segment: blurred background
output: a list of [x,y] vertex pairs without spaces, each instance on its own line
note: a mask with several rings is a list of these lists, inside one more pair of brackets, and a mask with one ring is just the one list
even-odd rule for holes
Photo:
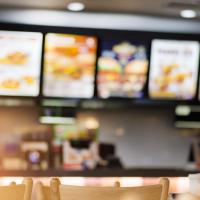
[[171,187],[171,192],[182,192],[188,189],[187,174],[199,172],[200,167],[199,130],[200,126],[199,85],[200,25],[199,20],[200,0],[154,0],[150,1],[122,0],[99,1],[95,0],[72,1],[62,0],[32,0],[28,1],[20,0],[0,0],[0,156],[0,185],[14,179],[20,181],[23,176],[44,177],[60,176],[65,183],[83,185],[112,185],[113,180],[120,180],[124,186],[148,184],[157,181],[157,177],[165,176],[170,177],[172,182]]

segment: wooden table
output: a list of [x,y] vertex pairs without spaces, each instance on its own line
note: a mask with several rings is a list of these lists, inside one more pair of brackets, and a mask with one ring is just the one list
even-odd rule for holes
[[177,196],[176,200],[200,200],[200,196],[197,196],[190,193],[184,193],[186,194],[181,194]]

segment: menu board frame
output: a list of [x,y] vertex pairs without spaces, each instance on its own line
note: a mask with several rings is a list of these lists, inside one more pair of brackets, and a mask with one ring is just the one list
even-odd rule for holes
[[[43,34],[41,31],[33,30],[21,29],[19,28],[15,29],[14,27],[10,29],[6,26],[6,28],[3,28],[0,24],[0,34],[4,35],[8,34],[8,36],[14,36],[16,33],[16,36],[18,36],[22,38],[31,37],[33,36],[38,37],[38,45],[37,47],[40,52],[38,53],[37,68],[38,66],[37,75],[38,77],[36,81],[36,85],[35,94],[26,95],[24,92],[24,94],[20,94],[20,92],[15,94],[11,92],[8,94],[2,92],[2,94],[0,94],[0,97],[5,97],[12,98],[16,97],[21,98],[36,98],[40,96],[41,76],[42,76],[41,72],[42,72],[41,68],[42,68],[43,40]],[[26,59],[22,53],[16,49],[15,51],[8,51],[7,47],[7,52],[16,52],[16,56],[13,53],[14,58],[13,56],[14,61],[6,57],[2,57],[2,66],[4,62],[6,67],[7,64],[8,65],[16,65],[11,63],[13,63],[17,62],[16,66],[17,65],[19,65],[19,66],[24,63],[23,60],[18,60],[22,57],[17,57],[19,56],[23,56],[22,58]],[[33,82],[32,78],[27,76],[27,81],[26,79],[27,84]],[[11,53],[10,56],[12,56],[13,55]],[[31,65],[29,64],[31,63],[27,64],[25,65]],[[34,56],[36,56],[36,51],[35,54]],[[23,73],[20,74],[23,75]],[[11,84],[10,87],[12,86]]]
[[[197,83],[197,85],[195,93],[194,98],[189,100],[181,99],[154,99],[150,98],[148,91],[149,89],[149,75],[150,69],[151,47],[151,43],[153,39],[175,40],[186,41],[196,41],[200,43],[200,39],[198,34],[192,33],[185,33],[179,32],[175,33],[171,32],[156,31],[158,32],[127,30],[104,30],[99,34],[100,42],[100,48],[101,50],[101,40],[110,38],[112,40],[123,40],[123,38],[126,38],[126,40],[131,40],[142,41],[143,43],[147,48],[147,58],[149,62],[147,76],[146,84],[144,90],[144,97],[140,98],[135,97],[131,98],[121,97],[111,97],[104,99],[99,97],[97,91],[96,93],[96,97],[102,101],[106,101],[119,102],[129,105],[129,106],[134,104],[137,105],[175,105],[179,103],[185,103],[189,104],[193,103],[198,102],[198,93],[200,85],[200,61],[199,63]],[[99,50],[98,59],[100,55],[100,50]],[[96,79],[97,81],[97,76]]]
[[[197,90],[199,82],[199,77],[200,55],[200,42],[196,40],[190,40],[168,39],[160,39],[154,38],[151,43],[151,53],[150,64],[149,68],[148,95],[149,99],[164,101],[162,100],[173,101],[189,101],[194,100],[197,94]],[[193,87],[191,93],[191,98],[187,93],[182,94],[182,98],[175,95],[177,95],[174,90],[176,87],[162,92],[157,88],[158,91],[153,91],[152,88],[155,89],[156,85],[155,80],[159,81],[161,88],[169,85],[164,82],[168,81],[176,86],[177,85],[177,90],[180,89],[180,85],[178,88],[178,83],[183,84],[185,79],[192,77],[193,75]],[[181,56],[186,56],[191,55],[193,59],[195,58],[193,65],[194,69],[190,69],[187,67],[191,65],[181,61]],[[155,76],[156,71],[160,70],[160,76]],[[170,61],[165,59],[164,55],[168,54]],[[180,69],[180,65],[186,67],[186,71],[181,68]],[[180,49],[180,47],[184,47],[184,50]],[[161,56],[163,60],[158,60]],[[161,44],[164,46],[162,50]],[[177,49],[174,48],[177,44]],[[198,72],[195,75],[194,72]],[[190,47],[189,49],[185,47]],[[155,57],[158,61],[157,63]],[[171,96],[174,94],[174,97]],[[166,50],[166,46],[168,47]],[[153,51],[156,50],[156,52]],[[151,79],[154,78],[154,80]]]
[[[143,98],[145,94],[145,90],[147,82],[147,78],[149,69],[148,46],[144,42],[137,39],[127,39],[117,38],[119,39],[104,38],[104,40],[101,40],[101,47],[98,58],[97,65],[97,94],[99,98],[104,99],[113,99],[117,98],[122,99],[139,99]],[[113,89],[109,89],[109,84],[111,88],[114,87],[118,87],[121,85],[123,88]],[[107,91],[107,97],[103,97],[103,93]],[[119,93],[117,94],[112,94],[117,92],[118,89]]]
[[[62,99],[91,99],[95,97],[96,79],[96,69],[98,54],[98,47],[99,41],[97,36],[90,34],[85,34],[70,32],[64,31],[66,32],[57,31],[53,31],[55,32],[46,32],[44,35],[44,42],[43,59],[42,76],[42,82],[41,95],[45,98]],[[94,64],[94,72],[92,84],[92,97],[69,97],[63,96],[63,97],[59,95],[58,96],[54,96],[46,95],[44,94],[45,86],[45,71],[44,73],[45,65],[45,46],[47,38],[47,36],[50,34],[56,34],[65,36],[76,37],[85,37],[90,38],[90,37],[94,39],[95,41],[96,47]]]
[[[34,97],[12,96],[19,98],[34,98],[39,100],[48,99],[42,94],[43,76],[43,71],[44,49],[44,35],[47,33],[62,33],[91,36],[95,36],[98,38],[97,55],[98,58],[101,46],[101,39],[108,38],[118,39],[122,40],[125,38],[128,40],[135,40],[142,41],[146,44],[147,48],[147,57],[150,62],[151,54],[151,41],[154,39],[184,40],[192,41],[196,41],[200,42],[199,33],[192,30],[185,30],[187,31],[180,30],[177,32],[171,32],[163,29],[154,31],[146,31],[145,28],[140,30],[125,30],[115,29],[115,30],[99,28],[67,27],[60,26],[40,25],[23,24],[11,23],[6,23],[0,22],[0,30],[7,31],[14,31],[35,32],[39,32],[43,34],[42,56],[41,59],[40,93],[38,97]],[[114,101],[120,102],[120,105],[141,105],[175,105],[178,103],[186,103],[190,104],[199,102],[198,98],[200,85],[199,69],[198,72],[198,81],[196,93],[195,98],[191,100],[187,100],[157,99],[150,99],[148,95],[149,71],[147,74],[147,78],[146,85],[144,91],[145,94],[143,98],[139,99],[131,98],[119,98],[113,97],[106,99],[102,99],[97,96],[97,69],[96,67],[95,78],[95,84],[94,95],[92,100],[99,100],[105,102]],[[67,100],[70,98],[63,98],[47,97],[50,99],[58,99]],[[82,100],[82,98],[74,98],[77,100]],[[11,97],[9,96],[0,96],[3,97]],[[97,66],[97,59],[96,64]]]

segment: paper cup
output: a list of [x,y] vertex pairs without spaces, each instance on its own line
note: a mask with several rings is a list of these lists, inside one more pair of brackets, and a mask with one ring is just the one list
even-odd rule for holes
[[198,174],[191,174],[187,177],[189,177],[189,187],[190,193],[194,194],[195,195],[200,196],[200,173]]

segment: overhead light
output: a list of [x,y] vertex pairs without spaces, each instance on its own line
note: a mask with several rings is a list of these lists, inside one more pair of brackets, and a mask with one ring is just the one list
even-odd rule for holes
[[180,17],[187,18],[194,18],[198,15],[197,14],[194,10],[182,10],[180,14],[182,16]]
[[71,11],[75,11],[76,12],[81,11],[85,9],[85,5],[83,3],[79,2],[72,2],[68,4],[67,9]]

